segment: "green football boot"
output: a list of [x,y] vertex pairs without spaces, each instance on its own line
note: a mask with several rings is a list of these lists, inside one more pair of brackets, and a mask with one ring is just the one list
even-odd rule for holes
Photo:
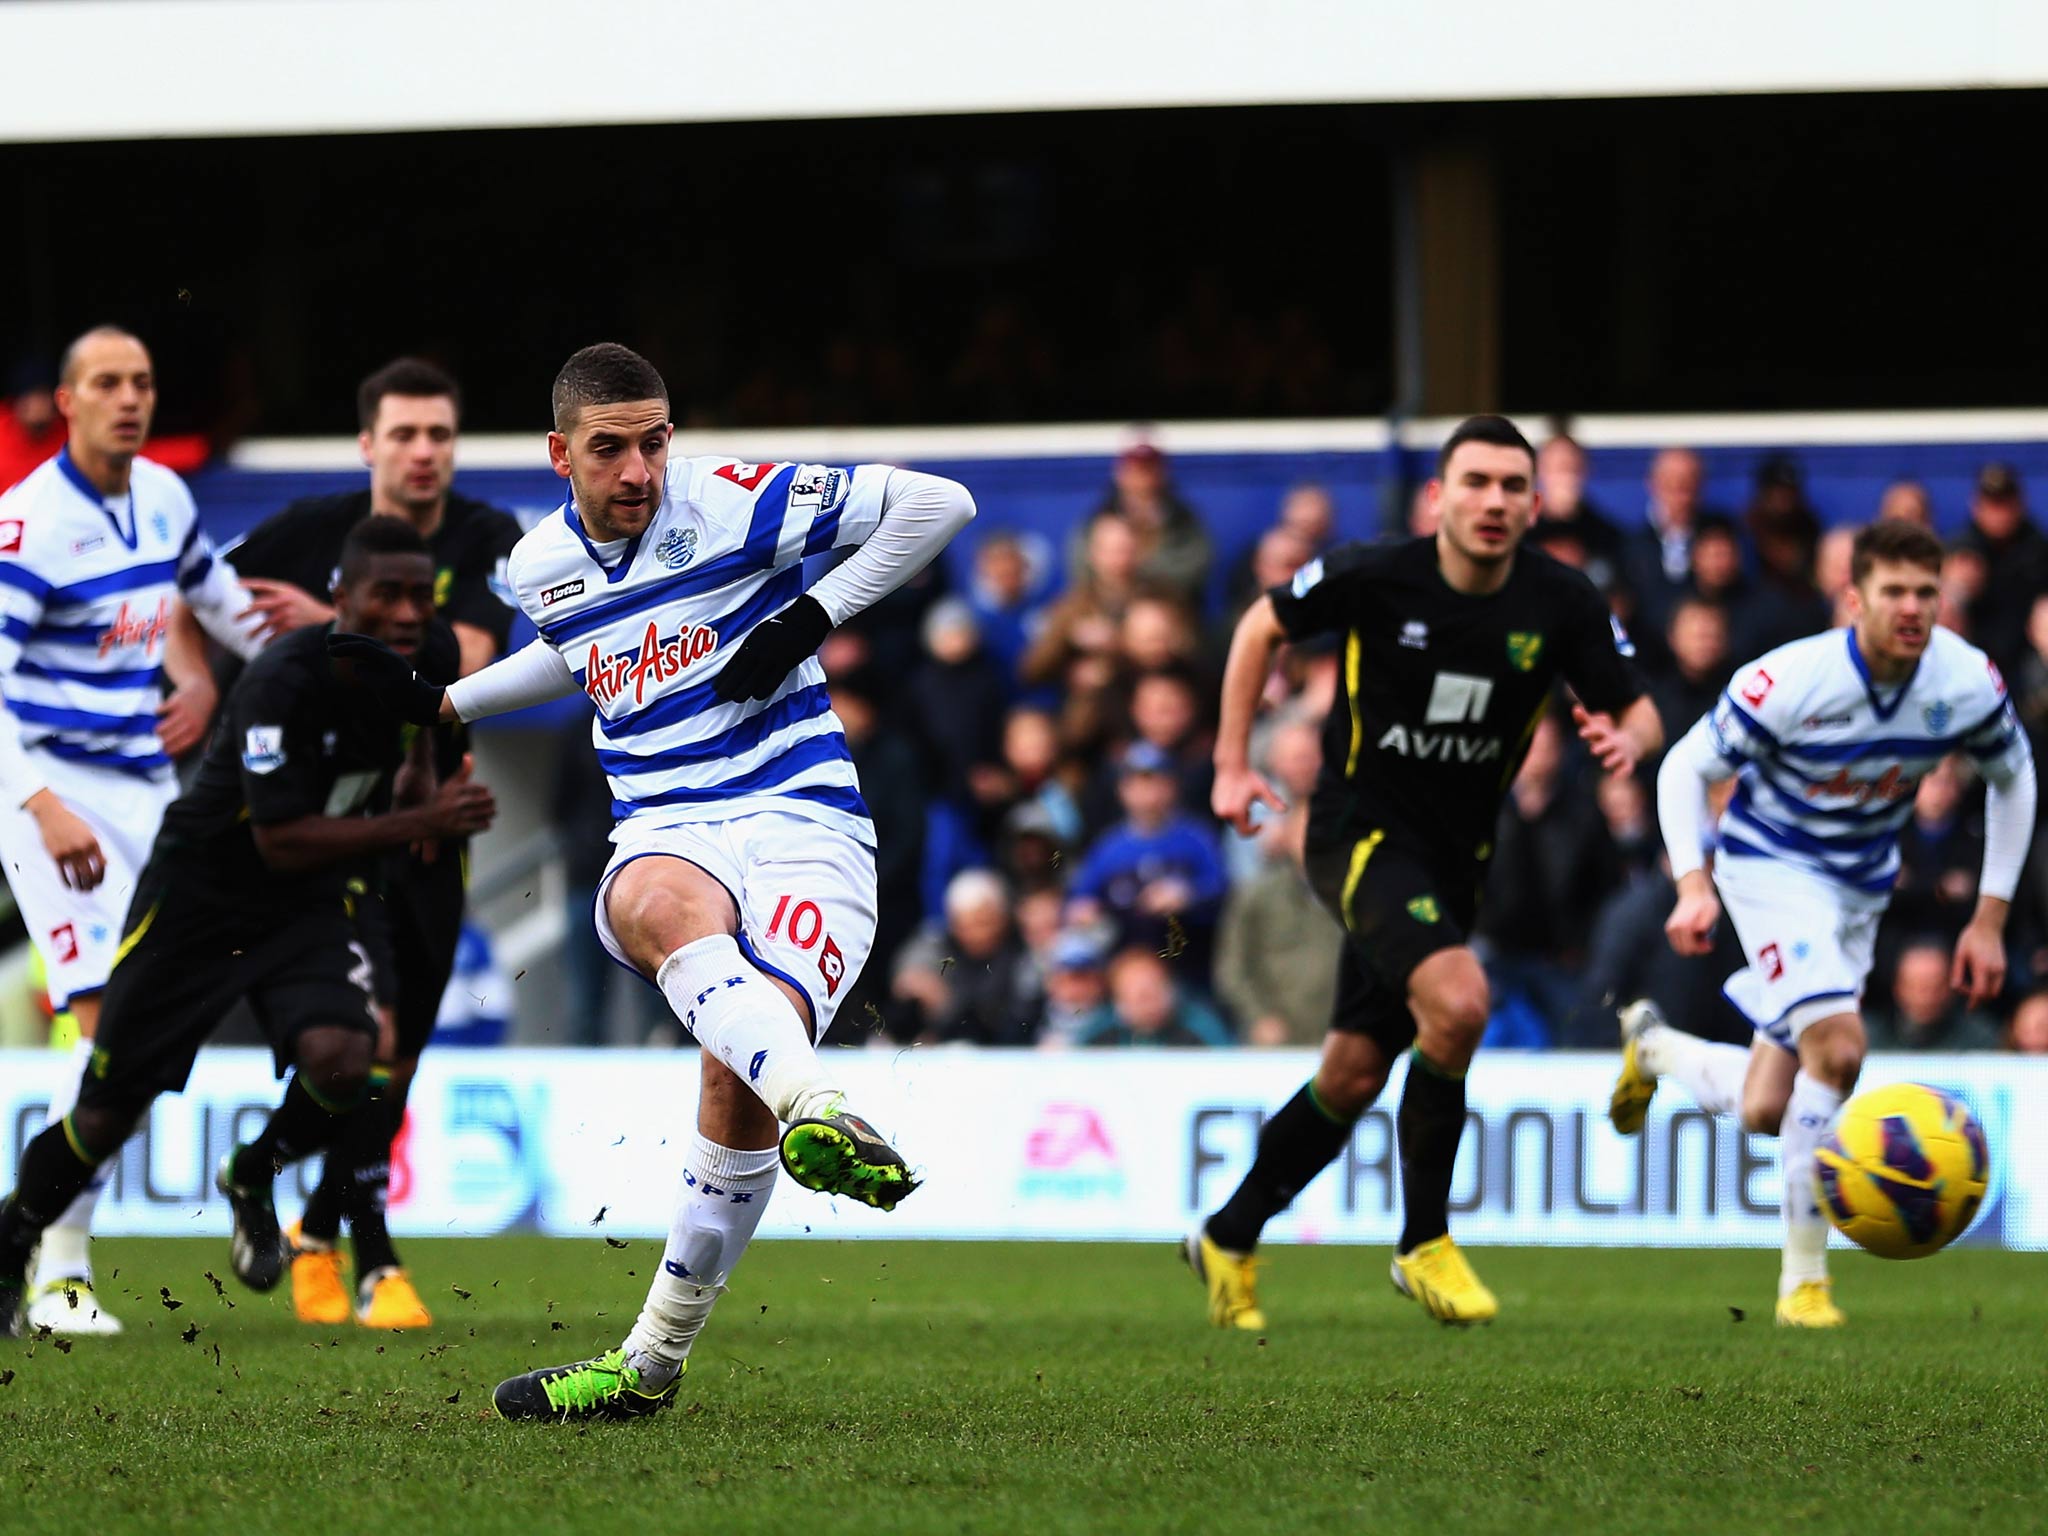
[[601,1356],[568,1365],[541,1369],[500,1382],[493,1394],[493,1406],[501,1418],[516,1422],[602,1419],[621,1420],[647,1416],[673,1405],[688,1361],[665,1387],[651,1394],[640,1391],[641,1371],[627,1363],[624,1349],[616,1348]]
[[903,1159],[869,1123],[835,1103],[825,1117],[800,1119],[790,1124],[781,1137],[780,1156],[783,1167],[798,1183],[811,1190],[848,1197],[887,1212],[920,1186]]

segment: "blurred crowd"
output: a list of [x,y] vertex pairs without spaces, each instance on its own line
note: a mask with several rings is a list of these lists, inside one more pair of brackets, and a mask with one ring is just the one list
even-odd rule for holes
[[[1140,444],[1117,459],[1111,482],[1059,552],[1000,529],[975,531],[969,583],[953,591],[940,565],[830,637],[821,656],[878,831],[881,919],[874,951],[835,1030],[838,1040],[1052,1047],[1314,1045],[1329,1020],[1341,933],[1308,892],[1299,864],[1309,793],[1320,765],[1320,725],[1339,692],[1335,650],[1291,646],[1269,682],[1253,737],[1254,760],[1292,808],[1241,838],[1208,811],[1215,701],[1231,630],[1245,606],[1336,539],[1332,498],[1314,484],[1289,488],[1254,545],[1214,582],[1217,551],[1159,451]],[[1606,779],[1552,710],[1506,800],[1476,941],[1495,985],[1491,1043],[1526,1048],[1611,1046],[1616,1005],[1647,993],[1685,1029],[1743,1042],[1748,1028],[1720,996],[1720,981],[1742,961],[1727,932],[1713,957],[1681,960],[1662,940],[1672,894],[1655,817],[1652,762],[1635,779]],[[1708,709],[1736,666],[1775,645],[1843,622],[1850,529],[1824,529],[1789,458],[1764,462],[1746,508],[1703,505],[1701,462],[1683,448],[1655,456],[1640,507],[1599,508],[1586,497],[1586,452],[1559,436],[1539,456],[1543,509],[1530,543],[1589,574],[1633,637],[1672,741]],[[1948,987],[1951,947],[1976,901],[1983,792],[1958,758],[1922,783],[1865,1005],[1878,1049],[2048,1048],[2048,856],[2038,842],[2011,927],[2011,985],[1995,1012],[1966,1011]],[[2038,755],[2048,740],[2048,549],[2012,470],[1987,464],[1943,572],[1944,621],[1989,650],[2009,679]],[[582,720],[562,734],[556,819],[569,842],[574,934],[603,867],[609,826]],[[572,983],[600,1014],[607,962],[586,946],[570,956]],[[1902,482],[1871,513],[1932,522],[1926,492]],[[1418,495],[1407,534],[1433,533]]]

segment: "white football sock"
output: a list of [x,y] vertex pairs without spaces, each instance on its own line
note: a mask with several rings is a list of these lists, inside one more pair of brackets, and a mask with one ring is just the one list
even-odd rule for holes
[[[42,1234],[34,1280],[36,1286],[62,1279],[92,1280],[89,1253],[90,1230],[95,1207],[113,1171],[118,1152],[97,1168],[92,1180]],[[53,1094],[46,1119],[48,1125],[56,1125],[74,1108],[83,1075],[88,1068],[94,1047],[91,1040],[81,1037],[74,1046],[71,1067]]]
[[658,1391],[674,1378],[761,1220],[779,1175],[778,1149],[738,1150],[697,1135],[684,1165],[671,1231],[660,1269],[650,1287],[647,1301],[625,1345],[629,1361],[642,1371],[642,1390]]
[[675,1013],[700,1044],[746,1084],[781,1121],[788,1122],[814,1114],[842,1096],[817,1055],[805,1022],[782,992],[745,959],[733,936],[713,935],[680,948],[665,959],[655,979]]
[[1781,1132],[1785,1234],[1779,1293],[1786,1296],[1803,1283],[1827,1279],[1826,1254],[1828,1227],[1812,1188],[1816,1149],[1833,1128],[1846,1096],[1801,1070],[1795,1077]]
[[1658,1078],[1671,1077],[1685,1087],[1702,1109],[1712,1114],[1735,1114],[1740,1106],[1749,1053],[1739,1046],[1702,1040],[1668,1025],[1651,1025],[1637,1039],[1637,1059],[1643,1070]]

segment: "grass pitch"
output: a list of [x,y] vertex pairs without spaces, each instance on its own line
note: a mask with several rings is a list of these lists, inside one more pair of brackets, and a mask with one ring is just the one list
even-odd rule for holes
[[608,1348],[630,1325],[660,1245],[506,1238],[405,1244],[438,1326],[413,1335],[302,1328],[281,1292],[258,1298],[229,1278],[224,1240],[102,1240],[96,1262],[131,1331],[117,1342],[0,1342],[0,1529],[11,1533],[191,1529],[430,1532],[648,1529],[721,1531],[1489,1531],[2013,1531],[2048,1523],[2048,1305],[2042,1258],[1966,1251],[1911,1265],[1835,1256],[1848,1330],[1807,1336],[1772,1327],[1772,1253],[1479,1250],[1476,1264],[1502,1298],[1503,1320],[1478,1331],[1439,1328],[1388,1289],[1381,1250],[1274,1248],[1265,1278],[1269,1338],[1211,1331],[1197,1286],[1160,1246],[759,1243],[696,1351],[677,1411],[633,1425],[507,1426],[489,1413],[490,1388],[504,1375]]

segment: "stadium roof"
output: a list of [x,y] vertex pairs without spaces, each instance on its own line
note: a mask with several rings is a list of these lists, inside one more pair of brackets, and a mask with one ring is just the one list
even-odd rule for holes
[[1163,107],[1984,88],[2048,85],[2048,8],[2030,0],[1736,0],[1477,0],[1461,6],[1382,0],[954,0],[720,0],[16,0],[0,6],[0,143]]

